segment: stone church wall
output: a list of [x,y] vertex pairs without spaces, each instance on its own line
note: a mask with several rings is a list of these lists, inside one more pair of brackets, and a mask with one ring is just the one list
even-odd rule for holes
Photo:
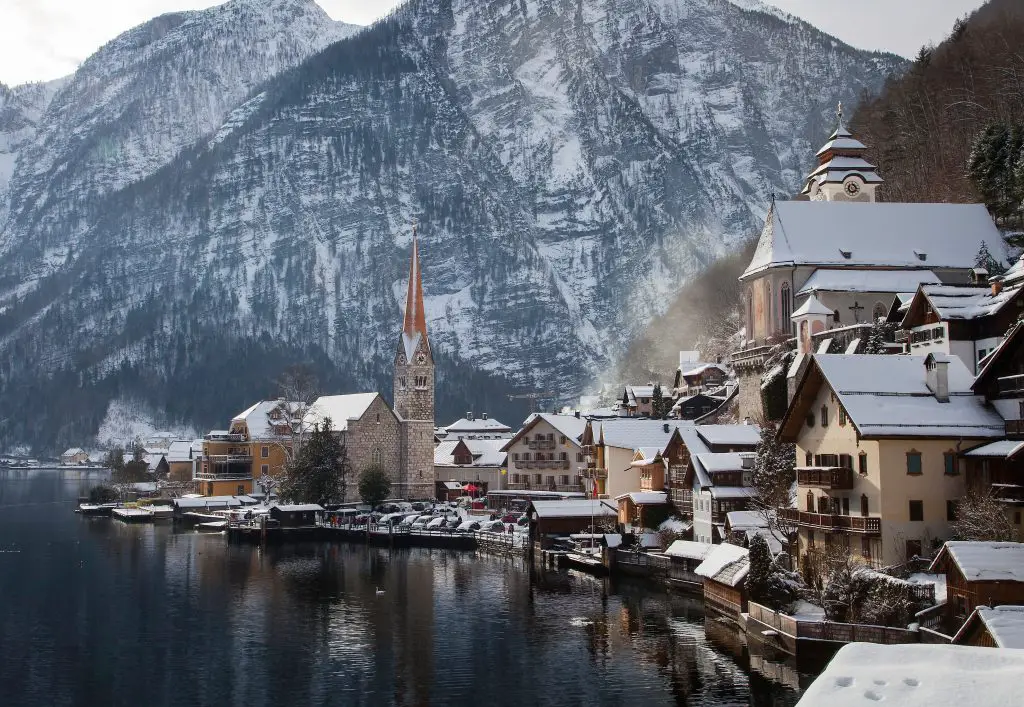
[[360,474],[377,460],[392,480],[393,485],[398,483],[402,465],[402,446],[401,423],[383,398],[378,396],[368,408],[360,420],[350,421],[348,431],[345,438],[350,466],[346,497],[347,502],[359,500],[358,481]]

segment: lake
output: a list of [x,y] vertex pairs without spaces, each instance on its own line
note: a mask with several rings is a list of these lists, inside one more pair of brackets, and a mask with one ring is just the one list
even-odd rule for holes
[[0,469],[0,705],[189,705],[279,706],[284,705],[793,705],[809,679],[781,660],[753,653],[730,626],[705,616],[700,600],[641,583],[611,582],[572,572],[532,570],[523,561],[451,551],[374,549],[344,543],[258,547],[229,545],[223,536],[175,530],[170,524],[127,525],[112,519],[82,517],[72,512],[78,497],[103,478],[100,472]]

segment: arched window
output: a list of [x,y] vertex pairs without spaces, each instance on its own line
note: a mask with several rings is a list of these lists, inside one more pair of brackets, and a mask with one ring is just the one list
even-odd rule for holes
[[814,497],[812,492],[808,490],[806,497],[806,503],[808,512],[815,512],[814,501]]
[[792,324],[791,320],[792,308],[792,301],[790,288],[788,283],[783,283],[780,290],[780,329],[786,331],[792,331]]
[[880,319],[885,319],[888,313],[888,309],[884,303],[880,302],[876,302],[873,308],[873,321],[877,321]]
[[836,309],[833,314],[834,318],[834,324],[839,325],[841,320],[840,317],[840,313],[838,309]]
[[771,283],[766,280],[765,283],[765,296],[764,300],[765,306],[765,310],[764,314],[765,318],[765,333],[766,337],[772,336],[775,332],[775,328],[772,321],[773,302],[772,297],[772,290]]

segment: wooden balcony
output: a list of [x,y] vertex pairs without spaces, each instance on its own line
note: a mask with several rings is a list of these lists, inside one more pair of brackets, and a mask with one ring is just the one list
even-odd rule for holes
[[608,478],[608,471],[606,468],[594,467],[588,467],[580,469],[580,472],[583,478],[591,479],[604,480]]
[[998,390],[1001,395],[1024,395],[1024,375],[1014,375],[1001,377],[997,379]]
[[798,486],[819,488],[833,490],[852,490],[854,481],[854,473],[852,469],[841,467],[799,467],[796,469]]
[[779,510],[779,518],[802,527],[830,532],[844,532],[868,535],[880,535],[881,531],[880,524],[881,519],[877,517],[869,517],[813,513],[786,508]]
[[1017,438],[1019,439],[1024,438],[1024,420],[1011,420],[1005,420],[1005,435],[1012,438]]

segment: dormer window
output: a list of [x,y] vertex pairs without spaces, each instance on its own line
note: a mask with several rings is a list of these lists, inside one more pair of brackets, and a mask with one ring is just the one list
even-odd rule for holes
[[923,262],[927,260],[927,253],[916,250],[914,250],[914,253],[918,259],[919,260]]
[[851,259],[852,255],[852,251],[846,249],[840,248],[840,254],[841,254],[843,258],[848,260]]

